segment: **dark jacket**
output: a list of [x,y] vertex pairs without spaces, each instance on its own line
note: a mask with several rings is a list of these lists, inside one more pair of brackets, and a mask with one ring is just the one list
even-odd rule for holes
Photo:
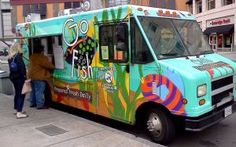
[[17,71],[13,71],[15,72],[9,70],[10,72],[9,78],[12,80],[15,80],[20,78],[22,79],[26,79],[26,70],[25,65],[23,61],[22,54],[19,53],[17,54],[13,57],[9,59],[8,58],[9,68],[10,70],[10,64],[15,56],[15,62],[17,65]]

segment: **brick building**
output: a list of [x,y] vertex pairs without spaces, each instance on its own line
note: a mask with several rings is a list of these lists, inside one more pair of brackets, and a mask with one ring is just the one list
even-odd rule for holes
[[236,24],[236,5],[235,0],[190,0],[188,1],[192,6],[193,14],[195,15],[197,20],[205,35],[207,35],[209,42],[210,46],[216,51],[228,52],[236,51],[236,30],[235,32]]
[[[80,7],[81,2],[86,1],[84,0],[56,0],[58,1],[52,0],[10,0],[10,2],[12,6],[12,30],[14,33],[14,26],[18,23],[22,23],[26,21],[27,21],[28,17],[27,17],[30,13],[31,19],[42,19],[54,17],[58,16],[58,12],[64,10],[64,9],[75,8]],[[91,9],[96,9],[113,6],[127,4],[133,4],[149,6],[156,7],[174,9],[183,10],[187,10],[186,4],[186,0],[86,0],[89,1],[91,5]]]
[[12,26],[11,23],[11,8],[9,0],[1,0],[0,3],[0,11],[1,9],[0,14],[0,37],[9,37],[13,36],[12,32],[11,31]]

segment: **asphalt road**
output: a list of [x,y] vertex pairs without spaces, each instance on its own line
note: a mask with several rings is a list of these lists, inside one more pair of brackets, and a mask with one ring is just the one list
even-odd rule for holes
[[227,118],[219,123],[201,132],[187,132],[187,131],[177,134],[176,139],[170,144],[167,146],[174,147],[236,147],[236,114],[233,114]]
[[[173,142],[167,145],[169,147],[236,147],[236,114],[232,114],[232,115],[228,117],[224,120],[213,126],[201,132],[195,132],[183,131],[177,132],[176,137]],[[69,110],[65,110],[64,108],[60,108],[58,108],[63,110],[61,111],[66,111],[73,114],[91,121],[94,121],[98,123],[108,127],[108,128],[112,128],[116,130],[119,130],[119,134],[122,135],[127,136],[127,134],[129,134],[128,136],[132,136],[133,139],[139,142],[141,142],[149,146],[161,146],[158,144],[156,144],[151,141],[146,135],[143,131],[136,127],[128,125],[115,121],[98,116],[95,116],[88,113],[84,113],[83,111],[77,110],[79,111]]]

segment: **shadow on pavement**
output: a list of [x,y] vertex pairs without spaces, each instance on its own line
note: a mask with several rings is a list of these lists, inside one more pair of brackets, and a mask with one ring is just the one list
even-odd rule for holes
[[[145,133],[142,128],[141,128],[136,125],[131,125],[127,124],[114,120],[98,115],[78,109],[61,104],[55,103],[53,103],[51,107],[61,111],[66,112],[70,114],[84,118],[97,123],[100,124],[110,127],[119,131],[125,132],[129,134],[133,135],[138,138],[145,139],[143,140],[151,141]],[[158,143],[157,146],[159,145]]]

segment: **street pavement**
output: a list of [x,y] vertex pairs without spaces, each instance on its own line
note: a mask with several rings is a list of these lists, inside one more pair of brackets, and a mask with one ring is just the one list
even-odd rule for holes
[[230,116],[226,118],[220,122],[200,132],[190,132],[186,131],[180,132],[177,134],[175,139],[172,143],[168,144],[168,147],[236,147],[236,113],[235,113]]
[[[102,124],[103,121],[110,121],[88,113],[83,114],[83,111],[80,112],[81,115],[68,113],[61,110],[56,109],[52,108],[40,110],[33,108],[29,108],[29,103],[26,97],[24,109],[29,116],[28,118],[22,119],[16,119],[13,109],[13,96],[0,93],[0,146],[3,147],[66,147],[64,146],[71,147],[122,147],[120,146],[129,147],[137,147],[162,146],[152,142],[147,138],[139,137],[129,131],[127,132],[122,130],[129,130],[129,126],[124,128],[122,125],[124,124],[111,121],[111,124],[120,126],[122,127],[110,127],[108,123]],[[95,121],[91,117],[96,117]],[[86,117],[87,114],[89,117]],[[100,118],[102,121],[99,121]]]
[[236,52],[234,51],[232,52],[218,52],[218,54],[219,54],[234,61],[236,61]]
[[[82,111],[78,112],[73,109],[69,111],[65,111],[60,107],[52,108],[44,110],[38,110],[30,107],[26,97],[24,109],[29,115],[29,117],[25,119],[16,119],[13,109],[13,95],[7,95],[0,93],[0,147],[78,147],[118,147],[122,146],[126,147],[159,147],[160,145],[152,142],[142,133],[134,127],[113,121],[109,119],[105,119]],[[236,147],[236,114],[233,115],[216,125],[201,132],[182,132],[178,133],[175,140],[167,146],[174,147],[219,147],[223,146],[228,147]],[[8,66],[4,60],[1,60],[0,64],[2,69],[8,72]],[[236,53],[232,54],[222,53],[224,56],[229,57],[234,60],[236,60]]]
[[[64,111],[62,107],[57,107],[57,109],[52,108],[44,110],[40,110],[34,109],[29,107],[29,103],[26,97],[24,109],[27,113],[29,117],[25,119],[16,119],[16,116],[14,116],[13,105],[13,95],[7,95],[0,92],[0,147],[72,147],[122,147],[120,146],[129,147],[156,147],[163,146],[153,142],[149,140],[149,138],[134,127],[117,122],[84,112],[85,111],[71,112],[76,110]],[[3,74],[9,73],[9,70],[7,62],[7,57],[0,56],[0,70],[7,71]],[[6,90],[6,87],[1,87],[2,86],[7,86],[2,84],[0,87],[1,91],[2,89]],[[11,87],[8,84],[9,92]],[[6,81],[2,83],[8,83]]]

